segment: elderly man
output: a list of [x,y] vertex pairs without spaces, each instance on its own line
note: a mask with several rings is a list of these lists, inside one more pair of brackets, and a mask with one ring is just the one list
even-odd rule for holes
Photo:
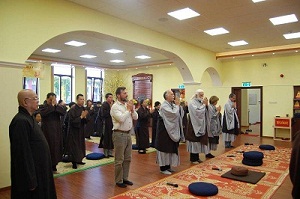
[[113,133],[112,137],[115,150],[115,182],[118,187],[125,188],[129,185],[133,185],[133,183],[128,180],[131,159],[132,147],[132,142],[130,132],[133,126],[133,120],[138,120],[138,115],[134,108],[133,101],[128,101],[128,95],[127,91],[125,87],[117,87],[116,92],[117,101],[111,106],[111,115],[113,123]]
[[33,91],[25,89],[19,92],[18,95],[19,111],[12,120],[9,127],[9,133],[11,148],[11,199],[32,198],[37,198],[49,199],[56,198],[56,192],[53,178],[51,158],[48,144],[42,131],[33,116],[33,114],[38,108],[39,99]]
[[199,153],[205,153],[206,155],[210,154],[212,158],[212,156],[209,152],[208,145],[208,137],[212,137],[209,128],[210,120],[208,114],[208,99],[204,96],[204,92],[202,89],[198,89],[188,104],[189,115],[190,121],[189,119],[188,129],[186,133],[187,145],[187,149],[190,154],[190,161],[194,164],[198,164],[202,162],[199,157]]
[[155,147],[157,150],[157,162],[160,167],[160,172],[164,174],[169,175],[174,172],[171,168],[171,166],[177,166],[180,164],[179,153],[178,148],[180,140],[184,141],[184,137],[182,125],[182,118],[184,114],[183,109],[179,105],[180,103],[179,98],[174,99],[174,94],[171,89],[164,92],[163,96],[165,100],[161,105],[158,122],[156,139],[155,143]]

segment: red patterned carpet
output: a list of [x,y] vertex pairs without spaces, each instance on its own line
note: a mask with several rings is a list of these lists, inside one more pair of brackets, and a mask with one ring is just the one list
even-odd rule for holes
[[[116,196],[112,199],[134,199],[139,198],[143,199],[158,198],[178,198],[182,199],[187,198],[201,198],[224,199],[226,198],[231,199],[270,198],[275,191],[282,183],[286,176],[288,176],[289,158],[290,160],[291,149],[289,148],[276,147],[276,150],[272,151],[266,151],[260,150],[258,145],[243,145],[214,158],[177,173],[158,181],[134,190],[132,190]],[[256,184],[252,184],[221,177],[221,175],[230,170],[233,166],[243,166],[248,168],[249,170],[261,172],[265,172],[267,174]],[[210,197],[198,197],[193,195],[189,192],[187,186],[193,182],[207,182],[215,184],[218,187],[219,191],[217,195]],[[243,155],[242,151],[260,151],[264,153],[263,166],[253,167],[247,166],[242,164]],[[169,186],[167,183],[174,183],[178,184],[178,187]],[[213,170],[212,167],[217,167],[222,170]],[[227,157],[229,156],[235,156],[233,157]]]

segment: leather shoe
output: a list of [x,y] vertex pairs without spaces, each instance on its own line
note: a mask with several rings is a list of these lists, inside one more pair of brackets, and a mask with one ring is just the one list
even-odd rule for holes
[[128,180],[123,180],[123,184],[129,185],[132,186],[133,184],[134,183]]
[[122,188],[126,188],[128,186],[126,184],[122,183],[116,183],[117,186]]
[[77,164],[83,165],[87,163],[84,162],[78,162]]
[[206,154],[206,158],[214,158],[215,156],[210,153],[208,154]]
[[76,163],[72,163],[72,167],[73,169],[77,169],[77,164]]

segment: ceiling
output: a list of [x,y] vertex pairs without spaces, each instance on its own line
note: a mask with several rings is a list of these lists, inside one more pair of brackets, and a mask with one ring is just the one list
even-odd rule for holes
[[[255,49],[267,48],[272,47],[273,51],[278,47],[295,45],[300,46],[300,38],[286,40],[282,34],[300,32],[300,0],[268,0],[254,4],[251,0],[125,0],[68,0],[70,1],[98,11],[162,33],[184,41],[219,54],[224,53],[228,55],[232,52],[255,51]],[[121,68],[136,67],[150,65],[168,64],[170,61],[168,57],[155,51],[140,45],[133,45],[129,42],[89,32],[75,32],[63,34],[48,41],[37,49],[30,58],[48,60],[109,68]],[[171,17],[167,13],[173,11],[188,7],[201,14],[200,16],[181,21]],[[299,21],[293,23],[274,26],[268,19],[271,18],[291,14],[295,14]],[[213,36],[206,34],[204,30],[212,29],[222,27],[228,30],[228,34]],[[71,40],[85,41],[87,45],[83,47],[77,48],[64,45],[64,43]],[[234,47],[230,46],[228,42],[236,41],[245,40],[249,45]],[[45,48],[53,48],[62,49],[61,53],[51,54],[41,52]],[[120,49],[125,53],[115,54],[103,53],[109,48]],[[78,56],[83,54],[97,54],[97,58],[87,60]],[[144,54],[142,55],[149,55],[151,59],[143,60],[139,60],[133,57]],[[109,61],[112,59],[121,59],[126,62],[116,64]],[[295,48],[290,48],[290,52],[295,52]],[[289,51],[288,47],[280,51]]]

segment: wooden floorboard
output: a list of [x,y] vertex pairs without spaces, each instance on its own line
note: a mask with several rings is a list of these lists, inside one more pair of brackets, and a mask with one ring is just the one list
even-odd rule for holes
[[[82,199],[105,199],[122,193],[132,189],[135,189],[166,177],[165,175],[160,173],[158,165],[156,163],[156,154],[155,152],[147,154],[138,154],[137,151],[133,151],[129,180],[133,181],[134,185],[123,188],[116,187],[114,181],[114,166],[113,164],[102,166],[72,174],[56,178],[55,181],[57,193],[59,199],[67,199],[71,198]],[[238,146],[245,143],[262,144],[271,144],[275,146],[291,147],[291,142],[285,141],[275,141],[271,138],[264,138],[245,135],[240,135],[233,145]],[[289,177],[287,177],[282,185],[275,193],[272,197],[272,199],[287,199],[291,198],[291,190],[292,186]],[[185,144],[181,144],[179,148],[181,161],[181,165],[173,169],[178,172],[193,166],[189,160],[189,154],[187,153]],[[95,152],[103,152],[102,149],[98,149],[98,145],[90,142],[86,142],[87,150]],[[0,198],[6,199],[10,198],[10,189],[2,189],[0,192]],[[217,151],[211,152],[215,155],[219,155],[227,151],[222,142],[219,146]],[[205,160],[204,154],[200,155],[201,160]]]

